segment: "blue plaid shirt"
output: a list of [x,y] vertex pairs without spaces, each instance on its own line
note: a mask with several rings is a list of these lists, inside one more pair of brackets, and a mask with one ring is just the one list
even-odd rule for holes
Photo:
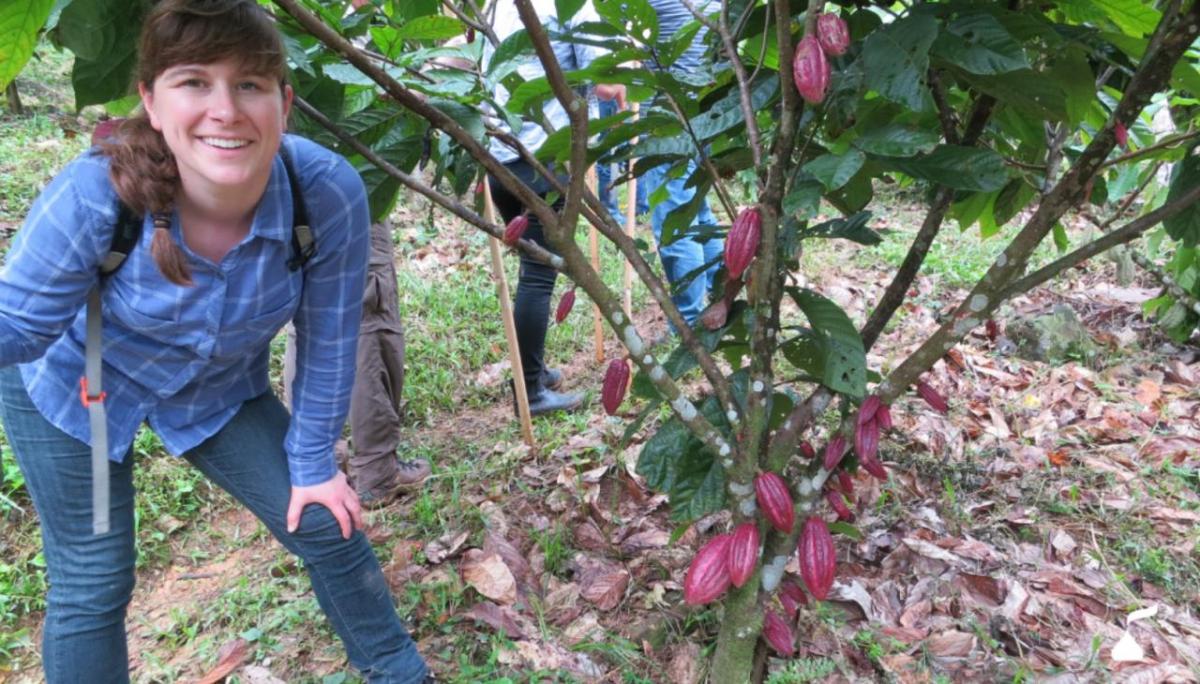
[[[195,286],[175,286],[160,274],[149,251],[154,226],[147,216],[139,243],[120,270],[102,283],[103,365],[111,460],[123,461],[143,420],[148,423],[172,454],[182,454],[222,429],[244,402],[268,391],[269,343],[283,325],[294,318],[297,331],[297,373],[291,422],[284,442],[294,486],[324,483],[337,473],[333,445],[340,436],[350,402],[369,237],[369,214],[364,186],[356,171],[341,157],[303,138],[284,136],[306,195],[305,201],[318,251],[303,270],[290,271],[293,200],[282,159],[277,157],[247,237],[216,264],[184,248]],[[108,158],[89,151],[69,164],[41,193],[16,238],[0,276],[0,367],[18,363],[30,397],[48,422],[83,442],[90,440],[89,416],[78,398],[84,362],[86,296],[98,279],[99,264],[109,250],[119,204],[108,178]],[[177,244],[184,245],[177,215],[170,229]]]

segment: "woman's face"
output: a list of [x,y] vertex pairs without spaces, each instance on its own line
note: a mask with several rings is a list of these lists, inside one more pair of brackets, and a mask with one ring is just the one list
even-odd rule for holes
[[230,192],[262,191],[270,174],[271,163],[278,150],[293,96],[290,86],[283,86],[271,76],[246,72],[238,61],[230,59],[208,64],[181,64],[170,67],[156,77],[151,88],[138,87],[152,126],[161,133],[175,157],[185,193],[203,193],[218,197]]

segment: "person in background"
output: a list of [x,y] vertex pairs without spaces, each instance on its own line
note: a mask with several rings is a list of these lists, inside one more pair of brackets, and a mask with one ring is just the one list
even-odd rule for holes
[[[367,199],[362,180],[346,160],[310,141],[284,134],[291,101],[283,45],[271,17],[253,0],[162,0],[150,10],[142,29],[136,80],[144,110],[122,123],[113,140],[78,157],[53,179],[34,203],[0,274],[0,418],[40,520],[48,580],[42,656],[47,682],[128,682],[125,619],[135,580],[135,531],[132,441],[144,421],[172,454],[181,455],[255,514],[284,546],[302,559],[321,607],[345,646],[349,661],[371,682],[423,683],[429,671],[397,615],[375,554],[362,531],[361,503],[335,462],[334,451],[350,403],[369,238]],[[100,284],[105,395],[88,397],[107,406],[109,526],[92,525],[90,442],[97,439],[79,395],[85,362],[85,304],[109,250],[121,203],[143,218],[140,239],[121,267]],[[270,343],[285,322],[295,319],[297,338],[295,401],[291,415],[269,389]],[[317,252],[293,269],[293,182],[301,189]]]
[[[582,402],[581,395],[559,391],[563,382],[561,371],[547,367],[544,361],[545,341],[549,320],[551,299],[557,275],[557,270],[522,254],[513,312],[531,415],[578,409]],[[494,137],[490,144],[490,152],[528,187],[544,198],[551,192],[550,182],[539,175],[509,147]],[[534,0],[532,4],[543,24],[556,29],[568,29],[584,22],[599,21],[592,3],[587,0],[570,20],[559,24],[554,0]],[[570,43],[552,38],[552,46],[559,64],[567,71],[584,68],[600,54],[596,47]],[[495,204],[505,223],[527,210],[520,200],[494,176],[489,181]],[[523,27],[514,3],[501,2],[496,5],[493,27],[501,42]],[[516,134],[522,144],[532,152],[536,152],[548,137],[544,128],[532,121],[526,121]],[[543,106],[544,117],[555,130],[568,126],[568,116],[556,98],[550,97]],[[517,68],[519,75],[526,80],[544,76],[544,69],[536,57],[531,52]],[[597,85],[594,90],[600,100],[616,100],[623,109],[624,87],[619,85]],[[548,248],[541,223],[533,214],[529,214],[529,225],[523,237]],[[497,100],[503,106],[510,94],[502,86],[497,93]],[[492,47],[485,42],[484,60],[491,59]],[[554,207],[561,210],[563,198],[559,197]],[[507,130],[507,125],[500,119],[500,125]]]
[[[688,181],[697,168],[699,160],[691,159],[679,177],[667,177],[672,164],[665,164],[652,168],[639,178],[639,191],[645,185],[645,197],[649,198],[665,184],[666,198],[650,207],[652,229],[667,280],[673,287],[672,299],[689,325],[693,324],[705,307],[724,249],[724,240],[720,238],[701,240],[696,233],[719,224],[706,199],[702,201],[687,233],[678,234],[667,244],[663,243],[664,224],[670,212],[691,202],[697,190],[688,186]],[[695,18],[681,0],[648,0],[658,17],[660,38],[668,38]],[[692,73],[699,70],[705,47],[706,27],[701,27],[691,44],[672,65],[651,65],[681,73]],[[705,271],[686,283],[684,277],[707,264],[712,264]],[[699,2],[701,12],[707,3]]]

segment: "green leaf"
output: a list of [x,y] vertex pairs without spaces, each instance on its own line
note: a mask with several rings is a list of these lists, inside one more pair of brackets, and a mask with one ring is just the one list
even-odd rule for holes
[[1069,238],[1061,222],[1056,222],[1053,227],[1053,238],[1056,248],[1059,253],[1065,253],[1069,246]]
[[[865,395],[866,371],[866,358],[860,335],[851,320],[838,305],[812,290],[790,287],[786,290],[809,321],[811,329],[801,347],[801,351],[807,355],[802,365],[787,357],[798,367],[809,372],[831,390],[860,399]],[[789,353],[785,345],[785,357]]]
[[582,7],[586,0],[555,0],[556,16],[559,21],[565,23],[569,21]]
[[[745,118],[742,113],[739,90],[732,87],[726,96],[712,105],[708,110],[700,113],[691,119],[691,124],[697,137],[702,140],[707,140],[744,122]],[[753,84],[750,96],[752,109],[757,112],[764,108],[777,95],[779,79],[769,74],[764,74]]]
[[136,49],[142,14],[142,4],[137,2],[109,2],[105,0],[75,0],[62,12],[56,32],[59,42],[72,51],[76,57],[72,75],[76,109],[92,104],[102,104],[129,94],[131,76],[136,60]]
[[828,528],[831,534],[838,534],[847,537],[856,541],[860,541],[864,539],[863,534],[859,531],[857,527],[849,523],[841,521],[835,521],[828,524]]
[[804,221],[816,214],[822,195],[822,185],[816,180],[801,170],[782,203],[782,208],[785,215],[793,217],[797,220]]
[[492,79],[500,79],[503,75],[500,71],[500,67],[505,66],[515,70],[517,63],[516,57],[526,52],[533,53],[533,46],[526,29],[520,29],[503,40],[492,55],[486,71],[487,76]]
[[872,216],[871,212],[863,211],[849,217],[830,220],[808,228],[801,232],[804,238],[837,238],[846,239],[864,245],[870,246],[881,243],[882,239],[876,232],[865,226]]
[[892,157],[906,157],[929,152],[935,149],[941,137],[940,132],[917,128],[909,125],[895,124],[888,124],[881,127],[871,128],[863,132],[853,143],[855,147],[870,154]]
[[1098,23],[1104,20],[1109,21],[1127,35],[1142,37],[1151,34],[1161,19],[1161,13],[1144,0],[1060,0],[1061,9],[1068,18],[1076,22]]
[[961,17],[950,24],[947,29],[939,34],[931,49],[932,54],[973,74],[999,74],[1030,67],[1020,45],[1004,27],[990,14],[979,13]]
[[16,1],[3,3],[0,7],[0,90],[7,88],[8,84],[17,76],[33,53],[38,34],[49,16],[54,0],[28,0],[24,2]]
[[[1170,237],[1182,243],[1186,247],[1195,247],[1200,241],[1200,203],[1194,203],[1182,211],[1164,221],[1163,225]],[[1174,172],[1167,198],[1168,203],[1196,187],[1200,182],[1200,156],[1196,156],[1200,148],[1193,148],[1184,160],[1178,164]]]
[[1000,189],[1008,182],[1008,174],[1002,157],[994,151],[954,145],[941,145],[928,155],[912,158],[880,158],[880,164],[913,177],[931,181],[954,189],[987,192]]
[[395,29],[396,37],[403,40],[444,40],[463,34],[463,26],[459,19],[440,15],[432,15],[414,18]]
[[861,168],[866,158],[862,152],[856,149],[852,149],[841,155],[829,154],[823,155],[803,165],[803,169],[813,176],[824,186],[826,191],[837,190],[846,184]]
[[861,59],[867,86],[889,100],[906,106],[913,111],[929,111],[931,100],[923,84],[928,65],[929,50],[938,33],[937,21],[931,16],[922,14],[909,16],[891,23],[871,34],[865,42]]
[[[693,520],[721,509],[725,502],[725,473],[719,461],[688,429],[677,417],[671,416],[644,445],[638,459],[637,473],[646,479],[647,486],[654,490],[667,493],[671,504],[673,520]],[[701,407],[701,413],[718,427],[728,427],[715,397],[709,397]]]

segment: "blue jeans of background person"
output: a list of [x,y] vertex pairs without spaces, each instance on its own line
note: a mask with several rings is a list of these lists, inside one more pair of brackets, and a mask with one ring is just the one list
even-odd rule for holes
[[[43,666],[48,684],[129,682],[125,619],[135,580],[133,456],[130,452],[121,463],[111,463],[111,530],[106,535],[92,535],[90,448],[47,422],[30,401],[16,367],[0,369],[0,417],[40,519],[49,586],[43,636]],[[282,404],[270,392],[246,403],[222,430],[185,455],[190,463],[248,507],[283,545],[303,560],[320,605],[344,643],[351,664],[363,672],[370,682],[418,683],[426,677],[427,669],[396,613],[388,587],[365,535],[358,530],[346,541],[334,516],[323,506],[307,505],[296,533],[286,533],[285,517],[291,490],[286,457],[282,445],[289,418]]]
[[639,186],[645,186],[647,197],[666,182],[667,197],[651,208],[651,225],[667,280],[673,287],[672,299],[689,325],[693,324],[705,307],[708,294],[711,290],[720,262],[716,261],[702,274],[680,289],[674,288],[686,275],[721,256],[724,248],[724,239],[714,238],[703,242],[691,237],[697,227],[717,225],[717,220],[705,198],[691,225],[693,230],[666,245],[662,243],[663,225],[669,213],[692,200],[696,190],[685,185],[697,166],[693,159],[682,177],[673,179],[665,178],[670,164],[661,165],[646,172],[640,179]]
[[[614,177],[614,165],[599,163],[596,167],[598,186],[598,197],[615,221],[621,226],[625,226],[625,215],[619,208],[616,189],[609,187]],[[645,188],[645,183],[639,179],[636,195],[637,203],[635,209],[636,216],[648,213]],[[603,118],[614,115],[617,111],[616,100],[601,100],[599,102],[599,116]],[[622,171],[621,166],[616,166],[617,170]]]

